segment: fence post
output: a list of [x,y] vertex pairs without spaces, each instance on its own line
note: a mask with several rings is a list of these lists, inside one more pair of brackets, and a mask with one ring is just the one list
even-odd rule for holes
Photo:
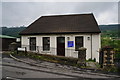
[[77,62],[79,66],[86,66],[86,61],[85,63],[86,59],[86,51],[87,49],[83,47],[81,47],[80,49],[79,47],[78,54],[78,62]]

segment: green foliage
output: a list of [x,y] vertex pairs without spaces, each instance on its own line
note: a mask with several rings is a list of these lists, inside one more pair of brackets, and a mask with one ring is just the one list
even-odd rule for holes
[[113,38],[118,37],[118,30],[105,30],[107,31],[102,31],[102,37],[112,37]]
[[113,47],[115,52],[115,58],[120,58],[120,39],[119,35],[120,29],[119,31],[118,27],[120,24],[115,24],[117,25],[100,25],[101,33],[102,31],[101,36],[101,45],[102,47],[109,46]]
[[102,47],[106,46],[110,46],[114,48],[116,54],[115,55],[116,58],[120,58],[120,40],[109,38],[111,37],[102,37],[101,39],[101,43]]
[[102,46],[102,47],[107,46],[111,46],[115,48],[119,48],[120,46],[119,47],[120,41],[120,40],[116,40],[109,37],[103,37],[101,38]]

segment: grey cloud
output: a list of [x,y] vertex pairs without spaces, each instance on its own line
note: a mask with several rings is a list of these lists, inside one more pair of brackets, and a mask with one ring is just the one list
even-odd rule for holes
[[[60,14],[65,14],[70,13],[68,14],[75,13],[79,14],[82,13],[90,13],[90,12],[94,13],[95,16],[99,24],[104,24],[115,23],[117,20],[117,16],[115,15],[119,14],[117,12],[118,8],[117,10],[117,6],[116,4],[118,3],[112,2],[103,2],[105,3],[101,2],[57,2],[59,3],[55,2],[16,2],[18,3],[14,2],[4,2],[2,6],[2,16],[3,26],[17,26],[24,25],[28,26],[31,23],[38,18],[43,15]],[[106,19],[104,20],[106,21],[104,21],[100,18],[105,16],[103,15],[107,15]]]

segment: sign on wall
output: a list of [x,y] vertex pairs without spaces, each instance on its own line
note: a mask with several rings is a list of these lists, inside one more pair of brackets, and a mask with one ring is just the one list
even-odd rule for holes
[[74,41],[68,41],[68,47],[74,47]]

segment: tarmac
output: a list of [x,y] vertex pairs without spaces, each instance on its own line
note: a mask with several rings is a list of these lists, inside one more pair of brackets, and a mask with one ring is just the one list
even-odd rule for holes
[[59,63],[48,62],[46,61],[36,60],[25,57],[14,56],[10,54],[10,57],[14,59],[15,60],[20,61],[18,62],[22,62],[33,66],[40,67],[48,69],[55,70],[62,72],[69,71],[77,73],[82,73],[80,72],[85,73],[92,75],[96,75],[109,77],[120,78],[120,76],[119,75],[115,75],[111,74],[113,75],[108,74],[100,73],[95,72],[96,69],[83,69],[72,66],[59,64]]

